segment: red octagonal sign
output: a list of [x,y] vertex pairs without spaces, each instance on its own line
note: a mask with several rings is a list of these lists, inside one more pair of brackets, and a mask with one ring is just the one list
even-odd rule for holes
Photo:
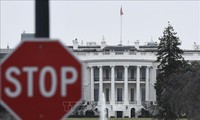
[[19,119],[26,120],[55,120],[64,119],[69,113],[71,108],[75,106],[82,98],[82,66],[81,62],[68,51],[60,42],[56,41],[25,41],[1,63],[1,69],[1,82],[0,80],[1,99],[0,103],[10,111],[13,115]]

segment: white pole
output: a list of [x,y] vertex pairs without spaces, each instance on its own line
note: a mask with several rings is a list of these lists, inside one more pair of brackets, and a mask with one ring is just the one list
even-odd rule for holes
[[122,46],[122,14],[121,16],[121,20],[120,33],[120,43]]
[[121,5],[120,14],[121,18],[120,31],[120,43],[122,46],[122,16],[123,14],[122,7]]

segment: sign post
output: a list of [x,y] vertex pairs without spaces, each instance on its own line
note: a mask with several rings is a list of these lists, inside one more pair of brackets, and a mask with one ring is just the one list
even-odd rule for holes
[[49,38],[49,0],[35,0],[35,37],[38,38]]
[[[18,119],[27,120],[54,120],[63,119],[69,114],[71,107],[74,107],[82,98],[82,65],[80,61],[58,41],[51,40],[45,41],[25,41],[2,62],[1,67],[1,76],[0,83],[1,99],[0,104],[1,104]],[[68,107],[64,106],[63,107],[63,103],[70,103]]]

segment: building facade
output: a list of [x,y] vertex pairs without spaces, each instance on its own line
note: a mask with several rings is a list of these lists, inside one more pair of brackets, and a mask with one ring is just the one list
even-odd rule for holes
[[[155,92],[154,85],[156,81],[157,67],[156,57],[157,43],[152,41],[144,45],[140,45],[138,40],[132,45],[124,45],[108,46],[104,40],[98,45],[94,42],[89,42],[85,45],[79,45],[77,40],[73,40],[73,46],[67,46],[83,63],[83,70],[84,76],[83,80],[84,100],[96,104],[98,108],[101,104],[100,99],[104,92],[106,103],[106,111],[108,117],[121,117],[125,118],[136,117],[139,115],[141,110],[144,106],[144,104],[156,104],[156,96]],[[200,60],[200,49],[195,49],[193,50],[184,50],[183,57],[187,60],[191,61]],[[5,56],[13,50],[10,49],[0,49],[0,61]]]

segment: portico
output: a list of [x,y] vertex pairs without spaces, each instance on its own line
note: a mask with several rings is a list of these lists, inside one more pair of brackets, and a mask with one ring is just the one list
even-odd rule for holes
[[[89,66],[90,70],[91,92],[91,101],[95,101],[99,103],[99,99],[102,93],[104,92],[106,100],[106,104],[110,107],[110,113],[114,112],[114,110],[111,110],[111,107],[117,109],[116,106],[120,106],[127,110],[129,109],[129,105],[141,106],[143,101],[144,102],[150,101],[149,100],[150,71],[154,69],[149,65],[143,66],[145,65],[104,65],[96,65],[94,66]],[[130,116],[131,115],[127,114],[126,116]],[[130,113],[128,110],[127,113]]]

